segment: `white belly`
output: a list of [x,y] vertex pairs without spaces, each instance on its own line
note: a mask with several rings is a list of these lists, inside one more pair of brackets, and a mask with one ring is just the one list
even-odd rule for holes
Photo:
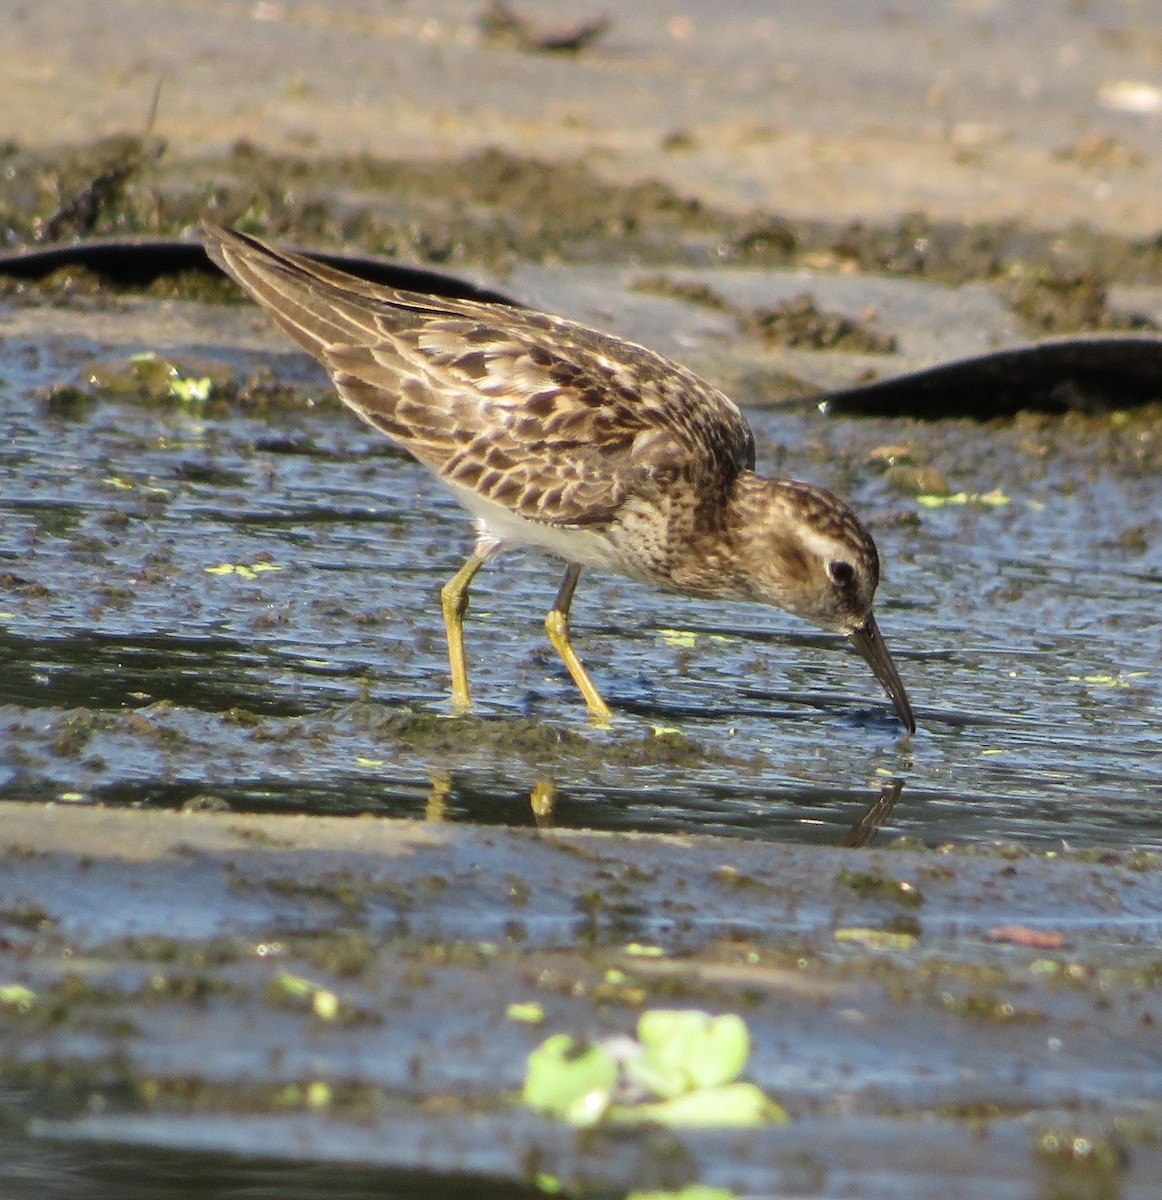
[[478,553],[488,555],[506,546],[535,546],[576,564],[626,574],[631,573],[619,553],[602,534],[587,530],[548,525],[528,520],[466,488],[441,480],[454,496],[476,519]]

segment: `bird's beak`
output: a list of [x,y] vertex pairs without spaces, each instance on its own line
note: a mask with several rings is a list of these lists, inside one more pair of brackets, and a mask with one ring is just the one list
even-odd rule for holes
[[869,613],[864,623],[849,635],[851,642],[867,662],[892,702],[898,716],[909,734],[914,733],[916,729],[915,721],[905,688],[877,625],[873,614]]

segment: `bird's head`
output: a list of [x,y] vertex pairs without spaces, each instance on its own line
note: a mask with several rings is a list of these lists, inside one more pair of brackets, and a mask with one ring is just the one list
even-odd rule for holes
[[823,628],[846,635],[872,668],[909,733],[916,727],[906,692],[873,616],[874,595],[879,581],[879,557],[872,537],[847,504],[831,493],[808,483],[751,477],[742,504],[746,511],[743,521],[748,532],[739,557],[750,598],[782,608]]

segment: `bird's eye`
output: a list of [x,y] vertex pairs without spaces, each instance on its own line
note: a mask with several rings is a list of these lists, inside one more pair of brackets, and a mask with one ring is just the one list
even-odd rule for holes
[[828,563],[827,568],[828,573],[834,584],[840,588],[845,588],[851,584],[855,576],[855,569],[851,563],[841,560],[835,560]]

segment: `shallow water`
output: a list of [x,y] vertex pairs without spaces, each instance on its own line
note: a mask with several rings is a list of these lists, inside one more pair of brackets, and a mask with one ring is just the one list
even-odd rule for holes
[[[1162,794],[1162,762],[1156,752],[1162,551],[1156,532],[1162,497],[1154,413],[990,423],[828,419],[813,411],[751,410],[762,465],[834,487],[873,525],[884,565],[878,619],[917,709],[920,733],[906,741],[865,665],[842,642],[772,610],[669,596],[618,578],[585,575],[574,607],[573,638],[618,715],[611,730],[596,730],[543,636],[542,618],[558,584],[559,565],[528,552],[505,554],[478,577],[466,630],[476,709],[472,723],[447,722],[447,669],[437,592],[470,548],[470,523],[440,485],[376,434],[331,405],[245,413],[235,408],[97,397],[56,413],[37,389],[85,378],[90,358],[121,365],[133,347],[31,339],[11,353],[0,398],[3,444],[0,628],[5,654],[0,792],[9,797],[174,806],[208,793],[240,809],[423,814],[435,794],[446,815],[482,822],[530,822],[529,789],[554,784],[558,823],[596,827],[725,832],[766,838],[833,841],[889,779],[904,785],[887,829],[933,843],[948,839],[1162,845],[1154,810]],[[910,459],[936,467],[962,500],[931,507],[894,485],[876,448],[906,445]],[[324,398],[327,385],[300,357],[243,353],[221,342],[199,349],[239,366],[268,365]],[[657,321],[635,296],[627,322]],[[243,577],[222,568],[261,565]]]
[[[837,419],[789,406],[751,410],[763,464],[835,487],[872,523],[885,567],[878,617],[915,704],[921,731],[906,740],[866,667],[845,645],[772,610],[702,603],[587,574],[574,605],[574,639],[617,714],[610,729],[595,729],[542,632],[560,567],[532,554],[508,554],[480,575],[466,629],[476,715],[450,720],[438,591],[470,547],[469,521],[429,475],[331,402],[325,378],[234,309],[136,299],[54,310],[12,309],[0,400],[0,797],[59,804],[8,808],[0,889],[6,974],[60,1007],[49,1021],[0,1011],[0,1182],[28,1196],[187,1194],[192,1175],[208,1195],[520,1195],[534,1165],[590,1195],[704,1179],[756,1194],[1026,1196],[1141,1188],[1153,1171],[1159,1091],[1152,1036],[1158,930],[1154,860],[1133,854],[1072,862],[1008,851],[863,855],[791,844],[857,842],[875,833],[869,804],[900,791],[878,837],[906,834],[924,845],[1158,846],[1158,606],[1162,581],[1157,411],[992,422]],[[525,1056],[544,1033],[506,1019],[507,1000],[542,997],[549,1029],[628,1030],[643,1002],[745,1010],[754,1043],[752,1076],[793,1109],[793,1125],[747,1133],[578,1137],[513,1105]],[[762,399],[764,371],[855,377],[868,359],[741,351],[706,314],[637,292],[621,272],[524,270],[514,280],[530,297],[717,369],[742,401]],[[300,390],[263,406],[134,399],[86,384],[96,362],[110,382],[143,350],[209,356],[215,377],[241,380],[259,367]],[[992,310],[973,292],[963,338],[936,327],[958,298],[870,294],[867,279],[827,300],[900,322],[901,355],[978,350]],[[424,824],[341,822],[329,849],[314,843],[324,823],[243,827],[241,817],[182,815],[168,845],[142,815],[91,806],[430,817]],[[269,1000],[279,970],[324,981],[368,1016],[331,1028]],[[707,841],[525,837],[531,825],[728,835]],[[992,941],[993,927],[1013,922],[1066,939],[1060,951],[1020,950]],[[887,952],[837,941],[838,927],[908,932],[909,949]],[[935,471],[964,502],[923,503],[899,471]],[[334,1100],[317,1113],[283,1091],[325,1080]],[[625,942],[659,942],[673,959],[649,966],[621,953]],[[903,909],[891,899],[896,877],[922,880],[922,906]],[[743,296],[764,285],[753,273],[718,281]],[[604,993],[610,969],[630,981],[626,995]],[[1101,1150],[1078,1160],[1069,1138]],[[1043,1149],[1060,1127],[1065,1153]]]

